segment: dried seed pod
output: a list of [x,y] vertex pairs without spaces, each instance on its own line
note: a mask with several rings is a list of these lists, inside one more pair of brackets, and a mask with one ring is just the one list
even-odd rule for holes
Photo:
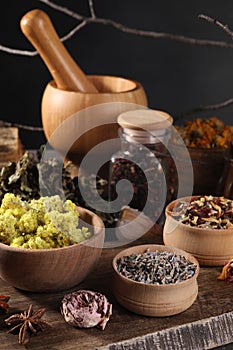
[[76,327],[83,328],[90,328],[96,326],[101,329],[104,330],[109,319],[112,313],[112,305],[104,295],[100,293],[88,290],[80,290],[68,294],[63,297],[61,304],[61,312],[66,322],[71,325]]

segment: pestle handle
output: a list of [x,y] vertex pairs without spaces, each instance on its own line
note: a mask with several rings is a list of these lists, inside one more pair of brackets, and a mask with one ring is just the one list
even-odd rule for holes
[[37,9],[30,11],[23,16],[20,22],[21,30],[27,38],[36,49],[42,58],[54,79],[56,84],[59,89],[84,92],[85,93],[97,93],[98,91],[91,81],[89,80],[70,55],[59,38],[48,15],[41,10]]

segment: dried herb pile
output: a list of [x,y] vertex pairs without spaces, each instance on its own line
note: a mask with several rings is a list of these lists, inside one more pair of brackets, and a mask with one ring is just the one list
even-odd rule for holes
[[[53,194],[59,190],[60,173],[61,165],[57,159],[50,159],[40,163],[41,159],[42,150],[36,154],[29,152],[25,152],[23,156],[16,162],[12,162],[5,166],[1,169],[0,184],[0,202],[1,202],[5,194],[10,192],[24,200],[37,199],[41,196],[41,191],[45,195],[49,195]],[[62,181],[64,193],[67,195],[74,189],[74,185],[68,170],[64,167],[62,170]],[[43,172],[43,177],[39,184],[39,168]]]
[[[23,200],[28,201],[32,199],[37,199],[42,196],[60,195],[62,198],[65,194],[66,199],[70,199],[77,205],[91,210],[100,216],[104,222],[106,227],[113,227],[120,213],[109,214],[93,209],[90,203],[98,204],[99,196],[102,197],[107,187],[107,181],[98,176],[91,174],[87,176],[72,176],[72,164],[68,163],[65,167],[57,158],[52,158],[42,161],[41,159],[43,148],[41,148],[36,154],[32,152],[25,152],[23,156],[16,162],[12,162],[2,168],[0,175],[0,205],[5,194],[9,192],[19,196]],[[85,193],[87,200],[84,199],[81,193]]]
[[173,218],[185,224],[190,226],[194,226],[200,228],[223,229],[233,229],[233,200],[227,199],[223,197],[215,197],[211,196],[199,196],[195,199],[191,200],[191,202],[183,201],[179,201],[171,213]]
[[176,128],[182,138],[184,142],[187,147],[198,148],[228,148],[233,139],[233,126],[225,125],[223,121],[216,117],[212,117],[203,119],[197,118],[193,120],[186,120],[185,124],[181,126],[176,126]]
[[119,258],[117,261],[117,270],[124,276],[134,281],[149,284],[155,284],[159,285],[172,284],[180,282],[188,279],[192,277],[195,273],[197,266],[191,262],[183,256],[175,254],[165,251],[162,252],[158,251],[147,251],[141,254],[133,254]]

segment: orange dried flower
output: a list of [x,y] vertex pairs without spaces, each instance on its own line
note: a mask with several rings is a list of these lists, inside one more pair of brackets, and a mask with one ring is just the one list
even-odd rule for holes
[[8,302],[10,298],[9,296],[0,295],[0,312],[4,311],[2,312],[7,313],[9,308]]
[[233,281],[233,256],[224,266],[221,273],[217,278],[219,280],[224,280],[229,283],[232,283]]
[[184,142],[187,147],[200,148],[227,148],[232,141],[233,137],[233,126],[225,125],[223,121],[216,117],[207,118],[203,119],[197,118],[193,120],[186,120],[184,126],[176,126],[176,128],[182,138]]

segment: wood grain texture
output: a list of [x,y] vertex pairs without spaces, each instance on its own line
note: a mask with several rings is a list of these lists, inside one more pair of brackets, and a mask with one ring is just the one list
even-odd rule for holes
[[[170,343],[170,348],[166,346],[166,350],[178,350],[181,339],[188,350],[201,349],[202,344],[214,347],[233,342],[231,329],[232,325],[233,296],[232,285],[216,279],[222,269],[218,267],[201,267],[198,279],[199,287],[199,294],[193,305],[181,314],[167,317],[149,317],[137,315],[121,307],[114,298],[112,291],[112,281],[113,273],[111,265],[113,257],[124,247],[104,249],[100,261],[94,270],[80,285],[69,290],[88,289],[94,290],[104,293],[113,304],[113,314],[103,332],[96,328],[86,329],[76,329],[65,323],[59,309],[64,292],[50,293],[39,293],[23,292],[13,288],[5,282],[0,280],[0,294],[10,295],[10,309],[8,315],[27,308],[29,303],[33,303],[35,310],[40,307],[46,307],[47,310],[44,317],[52,323],[53,328],[32,338],[28,347],[32,350],[49,350],[53,349],[70,350],[91,350],[95,349],[104,350],[131,350],[156,349],[153,343],[160,338],[160,345]],[[17,342],[17,336],[7,333],[7,328],[4,324],[5,315],[0,315],[0,349],[23,349]],[[146,235],[137,241],[136,244],[155,243],[161,243],[161,234],[153,232],[153,235]],[[137,348],[132,345],[136,337],[137,343]],[[190,344],[194,347],[188,348]],[[128,347],[124,349],[126,343]]]
[[107,346],[96,348],[99,350],[152,350],[150,349],[165,350],[171,349],[180,350],[195,350],[212,349],[220,345],[230,343],[228,342],[233,342],[233,335],[231,330],[233,319],[233,312],[229,312],[221,315],[190,323],[176,327],[169,328],[155,333],[148,334],[142,337],[136,338],[120,343],[111,344]]

